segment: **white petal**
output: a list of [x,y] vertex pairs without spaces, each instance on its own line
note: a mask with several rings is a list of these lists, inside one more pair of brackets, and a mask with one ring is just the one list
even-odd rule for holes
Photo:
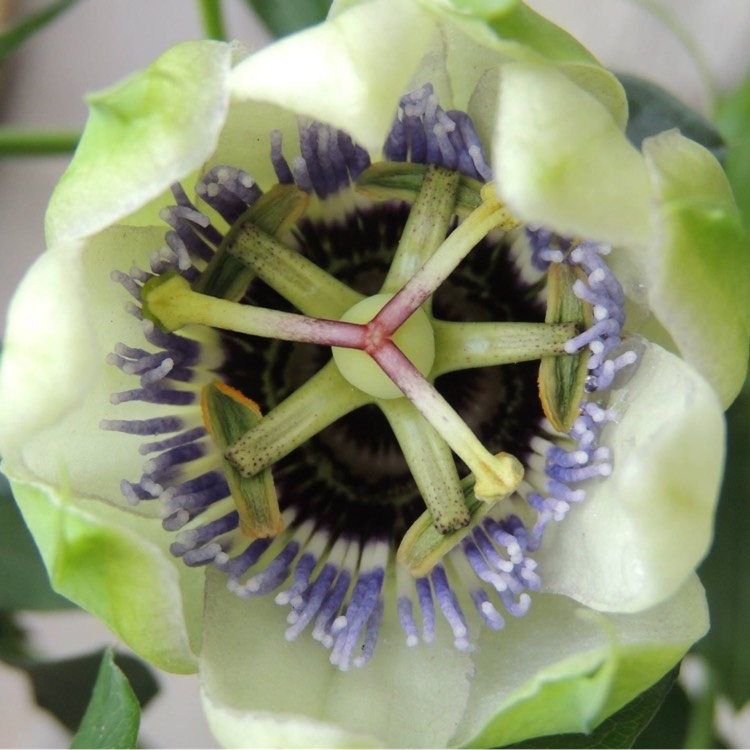
[[493,140],[493,166],[499,194],[524,222],[549,227],[560,233],[620,245],[645,245],[650,241],[651,231],[649,212],[650,186],[643,159],[628,141],[611,114],[600,101],[550,65],[519,63],[509,63],[501,66],[499,108]]
[[328,663],[329,653],[305,631],[293,644],[284,641],[285,610],[267,597],[243,601],[225,590],[226,575],[209,570],[201,663],[206,709],[212,728],[221,742],[233,746],[253,747],[264,746],[316,747],[347,746],[441,747],[448,743],[464,713],[473,664],[470,656],[457,652],[443,627],[433,644],[408,648],[394,613],[387,610],[374,656],[366,666],[342,673]]
[[[3,419],[0,446],[6,457],[16,456],[18,473],[26,478],[40,479],[54,486],[62,484],[74,493],[101,498],[109,502],[124,503],[118,486],[122,478],[137,482],[145,458],[137,452],[142,438],[99,429],[101,419],[140,419],[175,413],[175,408],[134,402],[112,406],[110,394],[139,387],[138,376],[126,375],[105,360],[118,342],[152,351],[156,349],[145,341],[140,322],[125,311],[125,303],[134,301],[124,289],[109,277],[113,269],[128,271],[134,264],[146,269],[148,253],[163,244],[163,229],[154,227],[114,227],[83,243],[76,243],[46,252],[29,272],[11,308],[6,350],[0,369],[0,409],[13,418]],[[139,511],[156,513],[158,509],[141,505]]]
[[90,116],[75,156],[52,196],[45,221],[48,246],[56,246],[72,239],[91,235],[133,213],[158,196],[173,183],[199,167],[214,150],[229,104],[227,77],[231,64],[232,46],[216,41],[185,42],[170,49],[148,68],[104,91],[89,96]]
[[713,519],[722,474],[725,429],[722,410],[714,391],[700,375],[679,358],[652,344],[645,348],[638,370],[623,389],[614,392],[611,406],[619,412],[618,422],[606,427],[601,440],[614,451],[614,471],[610,477],[587,489],[587,500],[572,509],[562,523],[549,526],[539,556],[540,572],[545,590],[568,595],[589,606],[606,611],[634,612],[657,604],[679,588],[706,554],[712,537]]
[[373,0],[341,13],[329,22],[293,35],[253,55],[234,69],[231,82],[233,97],[240,99],[251,99],[268,102],[333,125],[346,131],[365,147],[374,152],[381,148],[398,104],[424,52],[436,25],[430,15],[408,0]]

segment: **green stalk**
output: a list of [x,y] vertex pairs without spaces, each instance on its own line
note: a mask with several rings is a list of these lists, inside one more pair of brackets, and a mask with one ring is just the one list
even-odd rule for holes
[[41,155],[68,154],[72,153],[76,148],[81,136],[80,131],[70,130],[42,130],[9,126],[0,127],[0,156],[17,157]]
[[221,0],[199,0],[200,12],[205,38],[223,41],[227,40],[221,4]]

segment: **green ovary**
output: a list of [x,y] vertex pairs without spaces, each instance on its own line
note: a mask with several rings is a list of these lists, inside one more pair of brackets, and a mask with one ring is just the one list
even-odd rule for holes
[[[402,392],[382,370],[369,354],[361,350],[336,347],[332,347],[333,358],[342,376],[352,385],[368,394],[380,399],[395,399],[403,396]],[[426,313],[421,309],[417,309],[398,329],[390,338],[423,376],[428,376],[435,358],[435,343],[432,325]],[[349,309],[340,319],[344,322],[363,324],[369,323],[392,297],[392,294],[376,294],[359,302]]]

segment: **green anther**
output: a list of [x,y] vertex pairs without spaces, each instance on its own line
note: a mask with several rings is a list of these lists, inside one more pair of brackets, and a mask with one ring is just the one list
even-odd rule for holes
[[[545,414],[557,431],[568,433],[579,413],[579,407],[584,395],[585,380],[588,372],[587,367],[588,355],[585,351],[559,356],[546,356],[541,359],[539,375],[539,389],[541,401]],[[592,324],[592,308],[573,293],[573,285],[577,277],[572,268],[564,263],[551,264],[548,272],[547,289],[548,294],[546,318],[547,323],[573,323],[585,330]]]
[[229,231],[215,254],[194,285],[195,291],[215,297],[236,301],[241,299],[254,275],[252,269],[228,252],[227,247],[231,246],[239,229],[246,224],[253,224],[269,235],[279,236],[305,214],[309,200],[307,194],[293,185],[277,185],[262,196],[243,214]]
[[412,524],[401,541],[397,553],[397,561],[402,565],[416,578],[427,576],[435,565],[441,561],[448,552],[460,543],[487,514],[495,507],[496,503],[487,503],[477,499],[474,493],[473,477],[468,477],[461,482],[465,505],[468,510],[470,520],[469,525],[446,534],[442,534],[434,526],[431,513],[427,510]]
[[[431,164],[426,170],[418,194],[411,207],[408,219],[403,231],[386,279],[381,289],[382,293],[396,293],[440,246],[445,240],[455,215],[456,197],[460,182],[460,174]],[[428,312],[431,300],[429,299],[425,303]]]
[[[347,381],[364,392],[379,399],[401,399],[404,395],[395,383],[386,375],[369,354],[364,351],[352,348],[332,347],[333,359],[340,372]],[[434,338],[429,318],[422,309],[417,309],[393,335],[392,339],[402,352],[422,375],[427,375],[432,367],[435,353]],[[341,321],[359,324],[368,323],[393,295],[379,294],[363,299],[347,311],[342,317]]]
[[[413,203],[418,198],[426,173],[431,168],[427,165],[408,162],[378,162],[367,169],[357,179],[356,187],[358,191],[374,200],[401,200]],[[468,215],[482,203],[481,193],[482,183],[460,174],[456,193],[454,213],[461,217]]]
[[[231,463],[224,458],[223,471],[239,514],[241,532],[252,538],[263,538],[276,536],[284,529],[272,476],[270,469],[259,473],[252,477],[243,477]],[[202,389],[202,405],[203,419],[207,430],[221,453],[240,436],[260,423],[262,419],[259,407],[238,391],[217,380]]]
[[516,322],[460,323],[434,320],[433,327],[435,338],[436,357],[431,374],[432,378],[453,371],[528,361],[565,354],[564,343],[578,334],[576,323],[530,323]]

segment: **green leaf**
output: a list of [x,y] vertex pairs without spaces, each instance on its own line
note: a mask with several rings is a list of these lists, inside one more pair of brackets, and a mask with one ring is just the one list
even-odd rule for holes
[[2,542],[0,546],[0,610],[53,610],[73,607],[72,603],[52,590],[47,574],[38,551],[26,526],[11,493],[7,480],[0,474],[0,529],[2,529]]
[[726,162],[726,170],[734,191],[736,199],[744,219],[746,227],[750,227],[750,180],[746,179],[750,171],[750,75],[744,82],[720,104],[717,114],[717,121],[720,131],[726,140],[729,147]]
[[[70,747],[98,747],[131,748],[136,746],[141,713],[138,699],[124,672],[115,664],[111,648],[102,654],[94,654],[76,659],[36,665],[29,670],[38,704],[51,711],[71,730],[80,724]],[[141,682],[148,675],[147,701],[156,693],[156,683],[142,664],[129,657],[118,657],[119,664],[128,666],[128,673],[138,670]],[[92,695],[87,707],[85,702],[87,693]],[[89,692],[93,683],[93,692]]]
[[[82,720],[106,651],[100,650],[81,656],[53,661],[37,661],[25,650],[22,633],[16,627],[17,657],[9,660],[10,664],[23,670],[28,675],[37,705],[49,712],[64,726],[72,732],[77,730]],[[151,671],[144,663],[132,656],[118,654],[115,659],[118,669],[129,683],[140,707],[145,707],[159,691],[159,686]]]
[[571,734],[551,736],[525,741],[513,746],[519,748],[625,748],[632,747],[635,740],[653,718],[670,690],[678,673],[678,668],[674,668],[655,684],[606,720],[590,734]]
[[12,613],[7,612],[0,610],[0,661],[12,666],[16,666],[24,662],[28,655],[27,648],[27,637],[26,633],[18,624]]
[[118,677],[108,676],[108,680],[125,680],[137,700],[136,704],[144,708],[158,692],[159,686],[150,669],[141,661],[131,656],[115,655],[115,667],[106,667],[109,652],[100,650],[90,654],[56,661],[28,661],[21,666],[27,673],[32,684],[35,700],[38,705],[51,713],[65,726],[73,732],[77,730],[87,710],[87,704],[94,685],[103,670],[111,672],[116,668]]
[[728,413],[728,451],[725,481],[719,504],[713,549],[699,571],[706,586],[708,603],[712,616],[712,626],[708,636],[697,646],[696,651],[708,659],[716,679],[718,692],[726,694],[738,708],[750,700],[750,590],[747,583],[750,572],[750,546],[746,543],[750,535],[750,464],[747,459],[750,452],[750,380],[749,380]]
[[271,34],[277,37],[281,37],[323,21],[326,17],[332,0],[246,0],[249,7],[263,22]]
[[617,74],[624,88],[627,96],[629,108],[629,117],[626,133],[632,143],[639,149],[643,139],[673,128],[679,128],[682,135],[699,143],[712,152],[722,164],[726,156],[726,145],[715,125],[664,89],[657,85],[633,75]]
[[4,63],[11,54],[24,42],[51,22],[60,14],[76,4],[80,0],[57,0],[35,13],[28,16],[0,35],[0,66]]
[[680,748],[685,747],[686,728],[690,717],[691,705],[685,693],[676,683],[669,692],[653,719],[644,729],[635,741],[634,748]]

